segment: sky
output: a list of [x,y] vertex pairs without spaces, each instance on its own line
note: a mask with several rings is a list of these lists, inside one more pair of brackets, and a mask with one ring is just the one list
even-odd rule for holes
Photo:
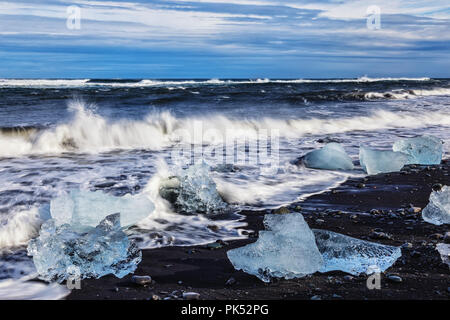
[[335,78],[367,76],[372,77],[450,77],[450,2],[446,0],[341,0],[308,1],[280,0],[162,0],[148,1],[32,0],[0,1],[0,78],[247,78]]

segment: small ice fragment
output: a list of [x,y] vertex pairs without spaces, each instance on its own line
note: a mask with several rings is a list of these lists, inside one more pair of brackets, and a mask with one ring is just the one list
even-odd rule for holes
[[264,219],[266,231],[260,231],[258,240],[256,242],[240,248],[230,250],[227,253],[228,258],[236,269],[254,275],[265,282],[269,282],[272,277],[289,279],[301,277],[314,273],[319,270],[323,263],[322,257],[316,245],[314,235],[301,214],[295,213],[282,215],[266,215]]
[[430,196],[428,205],[422,210],[422,217],[426,222],[437,225],[446,224],[450,224],[450,186],[443,186],[440,190],[436,191],[432,191]]
[[376,150],[370,149],[361,145],[359,155],[360,163],[364,170],[370,175],[381,173],[400,171],[403,167],[408,161],[409,157],[405,154],[400,152],[388,151]]
[[159,193],[162,197],[172,203],[179,212],[191,214],[196,213],[214,214],[223,212],[227,208],[227,204],[223,200],[217,191],[215,182],[210,176],[210,168],[206,163],[202,162],[191,166],[186,169],[181,171],[178,177],[172,177],[163,181],[160,186]]
[[438,251],[441,256],[442,261],[450,267],[450,244],[442,243],[438,243],[436,246],[436,250]]
[[53,281],[62,282],[70,277],[75,277],[80,279],[89,278],[99,278],[110,273],[120,278],[134,271],[141,260],[141,254],[134,242],[130,241],[127,236],[122,230],[120,223],[120,214],[116,213],[108,216],[97,226],[86,232],[80,233],[76,231],[68,224],[57,226],[53,219],[48,220],[42,225],[39,236],[28,243],[28,255],[33,256],[33,261],[40,278],[49,282]]
[[407,164],[432,165],[440,164],[442,159],[443,151],[443,141],[437,137],[424,135],[424,136],[402,139],[395,142],[393,146],[393,151],[400,152],[410,155]]
[[309,152],[303,158],[303,162],[306,167],[318,169],[337,170],[352,170],[354,167],[353,163],[351,159],[347,154],[342,146],[338,143],[327,143],[323,148]]
[[325,230],[313,229],[317,245],[323,257],[324,263],[319,272],[327,272],[337,270],[349,273],[353,275],[358,275],[362,273],[371,273],[377,269],[383,272],[392,265],[401,255],[401,249],[398,247],[384,245],[354,238],[337,233]]
[[88,227],[96,227],[105,217],[114,213],[120,212],[121,216],[121,225],[125,228],[135,224],[149,215],[154,210],[154,206],[148,197],[142,194],[138,195],[126,195],[122,197],[117,197],[98,191],[93,192],[85,190],[71,190],[70,192],[51,200],[50,207],[51,216],[54,220],[56,225],[70,224],[72,228],[81,231],[85,230]]

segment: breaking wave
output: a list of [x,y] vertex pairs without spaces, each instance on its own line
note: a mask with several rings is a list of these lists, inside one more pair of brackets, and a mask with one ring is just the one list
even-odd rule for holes
[[[253,119],[237,119],[219,115],[200,117],[177,118],[169,112],[151,113],[142,121],[124,120],[111,122],[92,111],[84,102],[74,101],[69,106],[76,111],[72,121],[52,128],[42,129],[33,128],[9,130],[0,130],[0,157],[13,157],[27,155],[51,155],[69,152],[74,153],[98,153],[116,150],[128,150],[132,149],[159,150],[172,146],[178,143],[211,144],[222,143],[229,139],[255,139],[261,130],[278,130],[279,137],[292,138],[297,138],[307,135],[342,133],[356,130],[369,131],[390,128],[418,128],[433,125],[450,125],[450,114],[444,111],[426,112],[395,112],[380,110],[373,112],[368,116],[345,117],[329,119],[319,118],[291,119],[263,118]],[[195,134],[200,129],[203,134]]]
[[407,99],[422,96],[450,96],[450,88],[436,88],[432,89],[427,89],[405,90],[395,90],[387,92],[369,92],[361,95],[367,100],[378,99]]
[[359,77],[361,78],[347,79],[259,79],[227,80],[216,79],[202,80],[174,80],[126,79],[0,79],[0,87],[54,87],[58,88],[71,87],[88,87],[101,86],[124,87],[168,86],[177,85],[199,85],[248,84],[277,83],[281,83],[285,84],[292,83],[350,83],[378,82],[413,81],[430,81],[431,79],[426,77],[418,78],[379,78]]

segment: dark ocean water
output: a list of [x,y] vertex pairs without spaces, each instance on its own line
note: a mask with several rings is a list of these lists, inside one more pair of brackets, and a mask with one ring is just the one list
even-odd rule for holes
[[[340,141],[356,163],[360,144],[388,150],[396,139],[430,133],[450,143],[450,79],[376,79],[362,78],[322,80],[207,80],[0,80],[0,248],[13,248],[18,260],[15,264],[5,253],[0,261],[0,279],[12,277],[29,262],[21,253],[27,241],[35,235],[42,221],[37,209],[62,192],[75,188],[104,191],[115,195],[146,192],[157,205],[157,209],[140,226],[141,247],[151,247],[165,245],[202,243],[220,238],[234,238],[240,236],[233,228],[241,224],[236,216],[216,218],[179,216],[157,200],[158,180],[187,164],[174,158],[174,149],[190,150],[189,160],[205,160],[212,168],[211,175],[221,193],[235,208],[272,208],[327,189],[345,181],[350,176],[364,175],[360,168],[348,173],[307,169],[293,165],[292,161],[306,152],[323,145],[320,141],[330,139]],[[250,160],[262,150],[252,148],[254,140],[260,146],[266,141],[276,153],[269,166]],[[231,160],[222,156],[223,147],[228,140],[233,141],[232,149],[234,156]],[[206,227],[213,221],[220,226],[220,232],[213,232]]]

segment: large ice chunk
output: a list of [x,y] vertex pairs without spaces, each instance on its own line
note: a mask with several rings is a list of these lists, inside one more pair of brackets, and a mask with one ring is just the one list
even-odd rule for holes
[[404,153],[409,155],[409,159],[407,163],[408,164],[433,165],[441,163],[443,152],[443,141],[437,137],[424,135],[425,136],[403,139],[396,141],[393,146],[393,151],[400,152]]
[[216,188],[216,184],[210,176],[210,168],[206,163],[202,162],[191,166],[186,169],[181,171],[179,175],[162,181],[159,192],[161,196],[173,204],[176,208],[178,212],[190,214],[197,213],[213,214],[222,212],[227,208],[227,204],[223,201]]
[[371,273],[376,270],[383,272],[392,265],[401,255],[401,249],[398,247],[384,245],[354,238],[330,231],[313,229],[317,245],[323,257],[324,263],[319,272],[325,272],[337,270],[349,273],[354,275],[358,275],[362,273]]
[[399,152],[389,151],[375,150],[362,146],[361,145],[359,155],[360,163],[364,170],[370,175],[381,173],[400,171],[407,162],[408,162],[409,156],[403,153]]
[[436,191],[432,191],[430,196],[428,205],[422,210],[422,217],[426,222],[437,225],[446,224],[450,224],[450,186],[443,186],[440,190]]
[[240,248],[230,250],[227,253],[229,259],[235,268],[256,276],[265,282],[269,282],[272,277],[276,277],[288,279],[300,277],[314,273],[319,270],[323,263],[322,257],[316,245],[314,235],[301,214],[297,213],[280,215],[266,215],[264,219],[264,223],[267,230],[259,232],[259,237],[256,242]]
[[81,233],[75,230],[68,224],[57,226],[53,219],[48,220],[42,225],[39,236],[28,243],[28,254],[33,257],[33,261],[40,278],[49,282],[54,281],[61,282],[71,277],[82,279],[87,278],[98,278],[108,274],[112,274],[120,278],[134,271],[141,260],[141,253],[134,242],[130,241],[127,236],[122,230],[120,223],[120,214],[116,213],[108,216],[97,226],[86,232]]
[[149,215],[154,210],[154,206],[148,197],[142,194],[136,195],[126,195],[122,197],[116,197],[105,193],[101,191],[92,192],[87,190],[72,190],[50,201],[50,209],[51,216],[54,220],[56,227],[65,224],[70,224],[73,229],[81,231],[86,229],[86,227],[95,227],[107,216],[119,212],[121,217],[121,224],[124,228],[135,224]]
[[353,163],[351,159],[347,154],[342,146],[338,143],[327,143],[323,148],[309,152],[303,158],[303,162],[306,167],[318,169],[337,170],[352,170],[354,167]]

